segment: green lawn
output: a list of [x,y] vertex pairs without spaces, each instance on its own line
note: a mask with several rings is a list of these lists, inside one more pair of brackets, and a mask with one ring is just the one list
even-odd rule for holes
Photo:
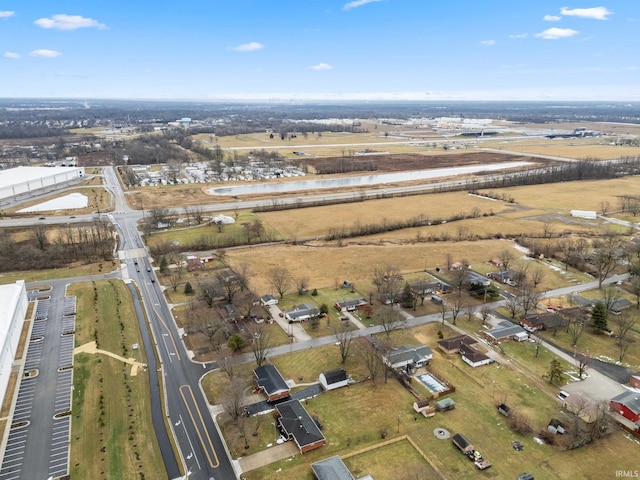
[[[74,372],[73,415],[71,431],[70,477],[75,478],[107,479],[120,478],[167,478],[158,446],[155,440],[151,418],[148,374],[140,369],[135,377],[131,375],[131,367],[116,359],[104,355],[81,353],[75,356]],[[95,340],[99,348],[146,363],[144,351],[129,291],[124,283],[114,280],[71,285],[68,295],[77,295],[76,347]],[[141,347],[136,350],[130,349],[135,342]]]

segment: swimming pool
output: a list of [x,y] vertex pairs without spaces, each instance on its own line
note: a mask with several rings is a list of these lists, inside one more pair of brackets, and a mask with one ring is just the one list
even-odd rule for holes
[[444,391],[448,389],[448,387],[444,385],[432,375],[427,373],[416,376],[419,380],[431,391],[435,393],[439,393]]

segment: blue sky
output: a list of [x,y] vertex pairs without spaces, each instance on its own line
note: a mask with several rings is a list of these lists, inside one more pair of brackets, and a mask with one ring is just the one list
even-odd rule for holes
[[114,0],[0,0],[0,97],[140,98],[181,99],[405,99],[428,100],[640,100],[640,0],[579,1],[517,0],[202,0],[178,1]]

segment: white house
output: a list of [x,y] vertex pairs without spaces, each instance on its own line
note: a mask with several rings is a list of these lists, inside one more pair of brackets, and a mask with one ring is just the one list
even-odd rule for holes
[[267,295],[262,296],[260,300],[261,305],[266,306],[274,305],[278,304],[278,300],[275,296],[270,294],[265,294]]
[[571,209],[570,213],[572,217],[588,219],[596,219],[597,215],[595,211],[572,210]]
[[326,372],[320,374],[319,379],[320,383],[325,390],[331,390],[347,386],[348,382],[348,377],[347,372],[343,369],[340,368]]
[[312,318],[319,317],[321,313],[320,309],[310,304],[301,304],[295,306],[292,310],[285,313],[286,319],[290,322],[299,321],[303,321],[308,320]]

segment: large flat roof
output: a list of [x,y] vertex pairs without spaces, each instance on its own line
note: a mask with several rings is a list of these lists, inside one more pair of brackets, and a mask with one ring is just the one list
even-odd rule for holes
[[4,170],[0,170],[0,188],[9,187],[13,185],[48,177],[63,173],[71,173],[75,171],[83,171],[84,167],[30,167],[20,166],[13,168]]

